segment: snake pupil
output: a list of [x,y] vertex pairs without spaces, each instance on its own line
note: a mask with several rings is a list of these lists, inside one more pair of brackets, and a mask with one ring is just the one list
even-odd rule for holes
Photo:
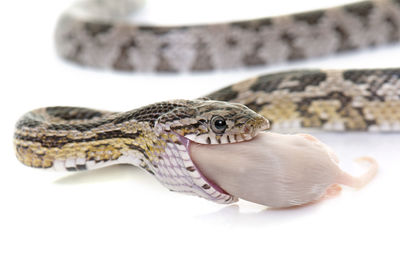
[[225,130],[227,126],[226,122],[223,118],[219,116],[216,116],[212,118],[212,123],[211,121],[212,126],[211,126],[213,131],[216,133],[223,133]]
[[217,129],[221,129],[225,128],[226,124],[227,123],[223,120],[217,120],[215,123],[215,125]]

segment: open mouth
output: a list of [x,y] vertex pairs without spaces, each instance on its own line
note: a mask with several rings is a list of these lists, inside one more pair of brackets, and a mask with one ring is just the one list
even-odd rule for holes
[[[224,180],[216,177],[215,178],[215,174],[220,173],[224,174],[229,166],[228,163],[229,160],[216,160],[220,157],[229,159],[230,157],[226,158],[233,155],[233,157],[238,154],[234,150],[232,155],[230,152],[230,148],[234,149],[238,149],[242,148],[242,145],[257,138],[257,135],[253,134],[238,134],[240,135],[230,136],[233,140],[229,143],[217,144],[204,144],[198,143],[194,141],[189,138],[178,135],[181,142],[186,148],[188,155],[191,160],[196,171],[201,177],[205,181],[206,185],[208,185],[218,192],[222,194],[229,195],[234,195],[224,189],[221,185],[220,180]],[[213,166],[213,163],[221,163],[221,161],[226,162],[227,166],[225,167],[217,167]],[[221,152],[214,153],[215,149],[220,149]]]
[[[239,149],[248,142],[254,140],[257,136],[245,134],[243,135],[234,136],[235,141],[223,144],[200,144],[181,136],[181,142],[183,142],[186,147],[190,157],[197,171],[207,183],[220,193],[229,194],[233,195],[220,186],[220,181],[224,179],[218,177],[218,173],[223,174],[234,167],[229,166],[230,158],[235,158],[238,152],[234,149]],[[218,165],[222,163],[225,164]]]
[[218,192],[224,194],[229,194],[224,190],[220,187],[220,186],[210,179],[203,173],[199,167],[193,160],[192,154],[191,151],[192,145],[201,145],[185,137],[181,136],[179,136],[179,138],[182,144],[185,146],[189,156],[192,162],[194,167],[197,171],[198,173],[203,179],[206,183],[212,187]]

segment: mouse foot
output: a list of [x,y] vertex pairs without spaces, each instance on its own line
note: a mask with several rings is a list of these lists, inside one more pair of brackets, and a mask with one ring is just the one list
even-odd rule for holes
[[328,199],[335,197],[337,197],[340,193],[342,191],[342,187],[338,184],[334,184],[327,188],[327,189],[325,193],[321,198],[321,200]]

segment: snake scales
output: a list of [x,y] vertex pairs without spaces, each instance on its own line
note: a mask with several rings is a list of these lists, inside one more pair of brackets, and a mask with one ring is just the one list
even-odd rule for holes
[[[170,190],[194,194],[221,203],[228,203],[238,200],[203,176],[191,159],[189,145],[193,142],[204,144],[227,144],[251,139],[271,125],[275,129],[308,127],[331,130],[400,131],[400,69],[373,69],[368,70],[299,70],[259,76],[227,87],[196,100],[176,100],[157,103],[130,111],[119,113],[72,107],[51,107],[38,109],[25,114],[17,123],[14,138],[16,153],[19,160],[26,165],[39,168],[53,168],[57,170],[87,170],[120,163],[129,163],[140,167],[155,175],[158,180]],[[316,56],[400,40],[400,1],[386,1],[364,2],[331,9],[281,17],[222,24],[187,27],[164,27],[135,26],[110,17],[100,20],[83,12],[84,4],[62,15],[56,33],[57,48],[61,56],[85,65],[108,68],[139,71],[184,71],[222,69],[275,63],[275,62]]]
[[308,58],[400,41],[400,1],[392,0],[365,1],[334,8],[290,15],[236,22],[189,26],[157,26],[134,24],[124,18],[139,5],[136,0],[90,0],[73,6],[62,15],[57,26],[55,35],[57,52],[64,58],[83,65],[127,71],[154,72],[171,72],[202,71],[268,65],[284,61]]

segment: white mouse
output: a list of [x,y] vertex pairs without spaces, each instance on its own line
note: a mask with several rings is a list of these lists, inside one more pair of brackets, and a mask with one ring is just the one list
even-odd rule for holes
[[361,188],[371,180],[377,172],[378,167],[374,159],[367,157],[360,158],[358,161],[369,163],[369,170],[359,177],[354,177],[340,169],[336,155],[324,144],[311,135],[303,134],[287,135],[268,132],[262,132],[253,139],[248,141],[230,144],[207,145],[192,143],[190,147],[191,157],[196,166],[206,178],[216,184],[228,193],[239,198],[271,207],[280,208],[306,204],[320,199],[329,191],[337,191],[341,189],[338,183],[355,188]]

